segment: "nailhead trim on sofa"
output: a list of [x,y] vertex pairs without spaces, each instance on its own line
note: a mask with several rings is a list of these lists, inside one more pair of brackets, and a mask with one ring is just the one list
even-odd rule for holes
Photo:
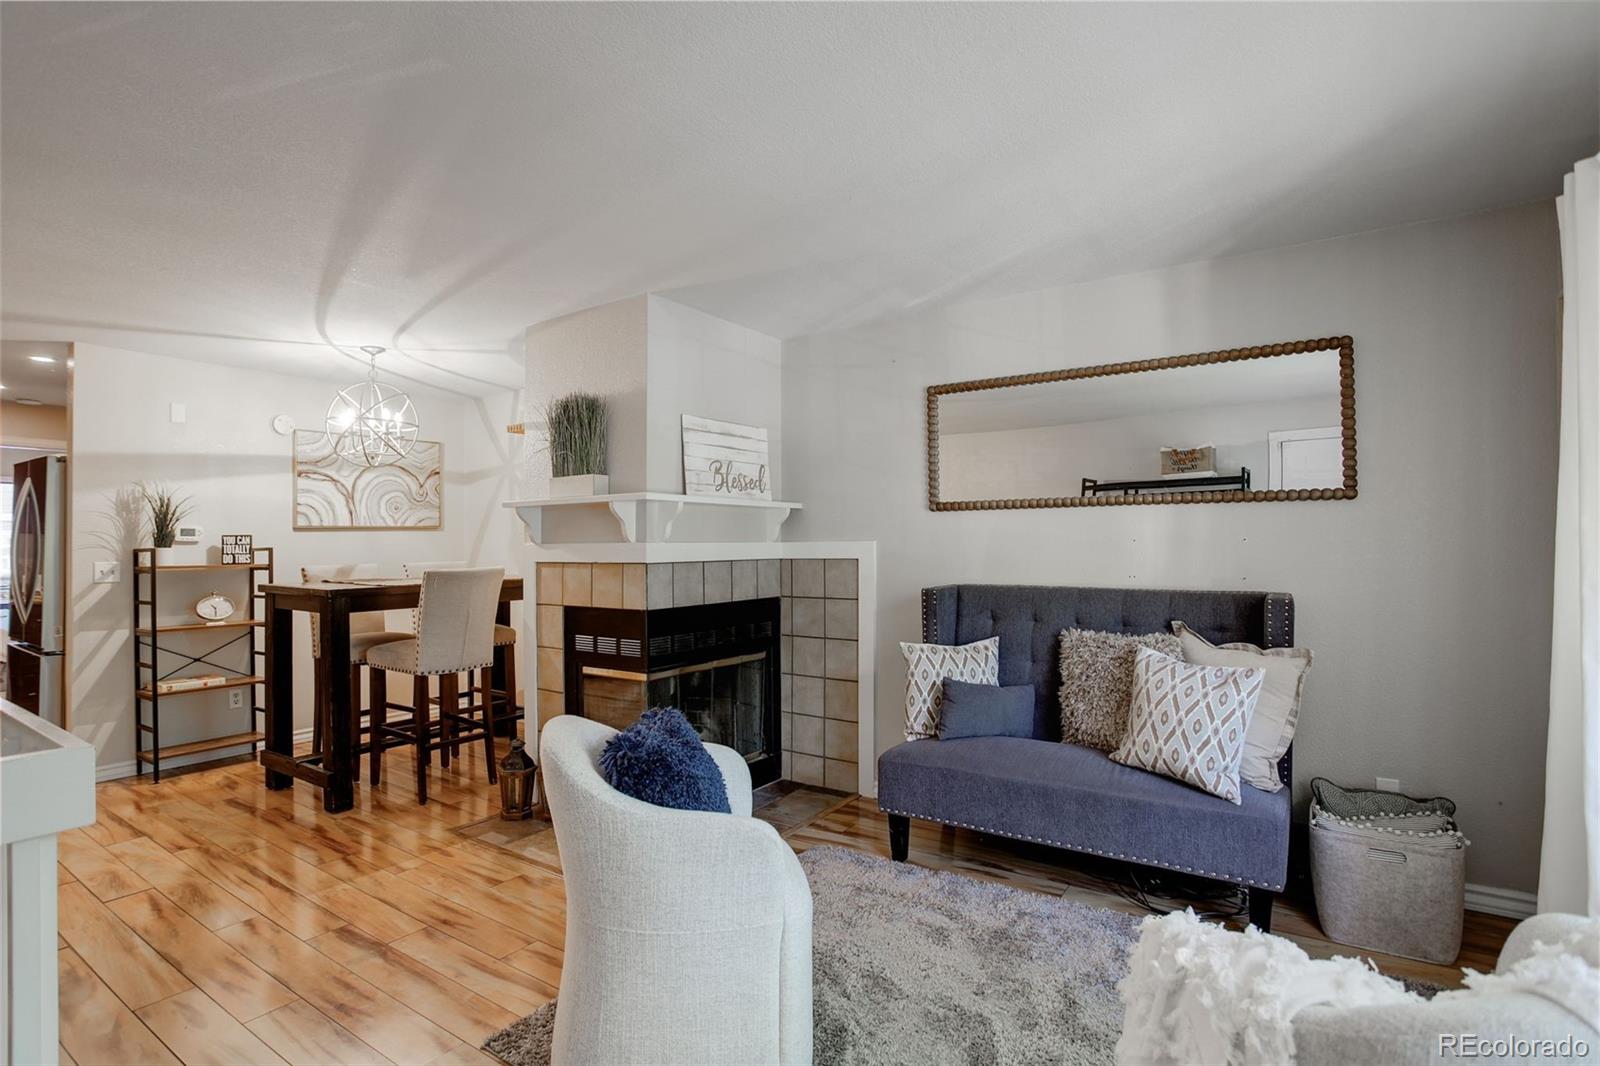
[[952,821],[922,814],[879,806],[883,813],[911,817],[941,825],[951,825],[999,836],[1059,847],[1083,853],[1089,853],[1111,858],[1188,873],[1247,886],[1268,889],[1275,892],[1283,890],[1283,884],[1270,885],[1235,875],[1171,864],[1136,855],[1108,852],[1067,842],[1012,833],[957,821]]

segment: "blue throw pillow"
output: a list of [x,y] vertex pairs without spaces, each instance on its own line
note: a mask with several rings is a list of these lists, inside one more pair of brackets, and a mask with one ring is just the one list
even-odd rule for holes
[[646,710],[634,724],[609,739],[600,756],[601,772],[609,784],[623,794],[655,805],[677,809],[731,813],[725,782],[718,766],[691,725],[676,707]]
[[1033,736],[1035,695],[1033,685],[1024,685],[1004,687],[944,679],[938,734],[940,740],[988,736],[1010,736],[1028,738]]

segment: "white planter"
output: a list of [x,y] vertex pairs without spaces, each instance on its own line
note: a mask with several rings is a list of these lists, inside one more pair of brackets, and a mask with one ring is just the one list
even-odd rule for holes
[[609,475],[593,474],[552,477],[548,494],[552,497],[570,497],[604,495],[609,493]]
[[206,562],[206,549],[204,545],[176,545],[166,548],[155,548],[155,565],[160,566],[199,565]]

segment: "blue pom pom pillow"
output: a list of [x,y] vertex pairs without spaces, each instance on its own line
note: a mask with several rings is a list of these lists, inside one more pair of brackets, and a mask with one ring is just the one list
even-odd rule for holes
[[635,723],[608,740],[600,756],[600,770],[609,784],[623,794],[659,806],[684,810],[731,813],[725,782],[718,766],[687,719],[674,707],[647,710]]

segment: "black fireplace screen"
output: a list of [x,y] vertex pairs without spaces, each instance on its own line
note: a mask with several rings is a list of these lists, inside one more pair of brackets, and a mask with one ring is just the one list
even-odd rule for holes
[[643,612],[570,607],[565,610],[567,710],[620,729],[629,726],[646,708],[678,707],[705,741],[730,747],[745,757],[756,785],[778,778],[782,745],[778,699],[777,600],[769,599]]
[[751,760],[765,754],[764,714],[765,654],[758,653],[732,659],[678,668],[659,674],[652,674],[648,683],[647,703],[652,707],[678,707],[705,741],[728,746]]
[[766,654],[758,653],[729,659],[674,668],[644,676],[621,677],[599,668],[584,668],[582,680],[583,715],[623,729],[645,708],[677,707],[705,741],[730,747],[751,761],[766,754],[765,715]]

